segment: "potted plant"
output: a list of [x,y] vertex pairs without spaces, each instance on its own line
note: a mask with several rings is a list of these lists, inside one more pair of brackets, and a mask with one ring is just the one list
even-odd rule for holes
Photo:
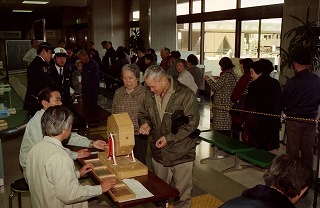
[[309,20],[309,14],[310,4],[307,10],[306,20],[305,21],[295,16],[291,15],[289,16],[298,21],[300,25],[291,29],[286,33],[285,32],[284,37],[291,41],[289,41],[289,46],[287,51],[281,48],[282,53],[281,58],[281,70],[284,67],[291,67],[292,63],[291,57],[292,57],[293,52],[303,48],[307,48],[310,51],[313,58],[312,62],[311,71],[316,71],[320,69],[320,64],[319,59],[320,61],[319,48],[319,27],[317,24],[318,20],[312,21]]
[[131,30],[132,34],[129,38],[125,40],[125,46],[129,49],[130,49],[131,54],[133,54],[133,59],[135,60],[137,56],[136,57],[136,52],[138,48],[144,46],[144,37],[145,35],[143,31],[135,28]]

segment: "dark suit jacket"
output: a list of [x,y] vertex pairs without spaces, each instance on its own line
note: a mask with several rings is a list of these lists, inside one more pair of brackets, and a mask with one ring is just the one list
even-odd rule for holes
[[51,71],[49,64],[45,61],[39,56],[36,56],[33,61],[32,61],[28,67],[27,72],[27,89],[25,98],[24,109],[32,113],[35,113],[36,111],[41,109],[42,107],[38,102],[37,98],[39,93],[43,88],[48,87],[52,87],[52,80],[50,74],[50,69]]
[[54,89],[59,91],[61,95],[63,104],[66,105],[70,104],[70,90],[72,78],[72,71],[70,67],[65,65],[63,68],[63,76],[61,77],[58,72],[55,64],[54,63],[51,67],[51,73],[50,73],[53,84],[53,87]]
[[111,66],[110,67],[109,61],[110,59],[111,64],[114,64],[116,60],[116,52],[112,46],[111,48],[106,51],[105,55],[102,60],[102,71],[109,74]]

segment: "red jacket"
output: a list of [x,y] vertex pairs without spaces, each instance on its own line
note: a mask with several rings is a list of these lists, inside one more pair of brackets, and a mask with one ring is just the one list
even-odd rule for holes
[[250,74],[244,74],[239,80],[236,84],[236,85],[231,95],[231,98],[230,98],[233,103],[235,103],[242,98],[242,97],[244,93],[247,88],[248,83],[249,83],[252,78],[251,78]]

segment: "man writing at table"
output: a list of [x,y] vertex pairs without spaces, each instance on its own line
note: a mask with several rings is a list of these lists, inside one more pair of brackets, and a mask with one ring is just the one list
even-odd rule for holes
[[[29,152],[32,147],[43,139],[43,133],[41,129],[41,118],[47,108],[51,106],[62,105],[61,101],[61,97],[60,93],[49,88],[45,88],[39,93],[38,100],[43,107],[43,109],[37,111],[35,115],[30,119],[27,125],[23,138],[20,149],[19,160],[23,170],[24,176],[26,176],[26,164],[27,156]],[[93,141],[86,138],[75,133],[71,133],[70,137],[68,141],[68,145],[80,146],[85,147],[92,147],[103,150],[106,145],[106,141],[99,140]],[[82,149],[77,152],[73,152],[69,150],[66,150],[70,156],[74,159],[86,157],[92,153],[87,149]]]
[[[169,75],[159,66],[151,66],[146,71],[144,75],[145,83],[150,89],[146,91],[145,98],[139,113],[139,120],[140,126],[139,133],[149,135],[152,158],[152,164],[156,175],[163,180],[170,184],[172,179],[174,180],[174,186],[180,191],[180,200],[174,203],[174,207],[182,208],[191,207],[192,176],[193,162],[195,158],[195,154],[196,138],[189,136],[197,129],[199,122],[199,118],[198,103],[195,95],[192,90],[174,79]],[[189,121],[177,126],[179,118],[176,113],[185,118]],[[176,121],[174,117],[178,118]]]
[[[80,170],[76,172],[74,162],[67,152],[67,149],[62,146],[62,142],[70,137],[73,120],[73,116],[71,111],[65,107],[61,106],[52,106],[47,109],[41,119],[41,128],[45,138],[40,142],[33,146],[28,155],[27,162],[27,177],[30,190],[32,207],[39,208],[49,207],[60,208],[65,208],[69,207],[78,208],[83,208],[88,207],[88,203],[87,200],[93,197],[98,196],[115,186],[117,180],[113,179],[106,179],[99,185],[92,186],[88,185],[83,186],[79,183],[78,178],[93,170],[94,166],[91,164],[85,164]],[[99,206],[89,206],[91,207],[101,207]]]

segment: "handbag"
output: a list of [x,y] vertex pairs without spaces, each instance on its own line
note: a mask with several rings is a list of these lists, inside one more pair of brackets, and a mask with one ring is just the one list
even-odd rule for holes
[[229,113],[231,117],[242,117],[243,119],[244,113],[245,112],[237,111],[238,110],[245,110],[245,96],[242,96],[240,100],[239,100],[235,103],[232,105],[232,109],[229,110]]

